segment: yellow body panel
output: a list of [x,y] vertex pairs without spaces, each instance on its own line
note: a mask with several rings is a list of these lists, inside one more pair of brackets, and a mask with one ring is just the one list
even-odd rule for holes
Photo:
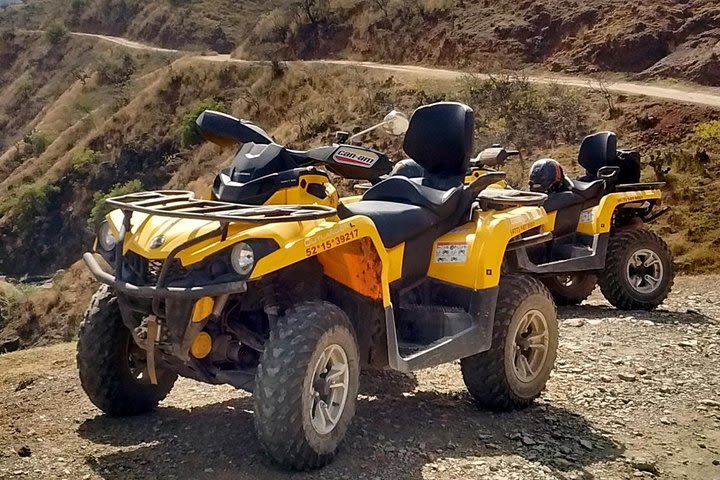
[[[316,204],[336,207],[339,201],[339,197],[336,189],[327,176],[321,175],[302,175],[299,185],[287,188],[281,188],[270,197],[265,204],[268,205],[283,205],[287,204],[302,205],[307,205]],[[318,184],[323,185],[327,197],[324,199],[320,199],[316,196],[308,193],[308,188],[313,184]]]
[[661,190],[647,190],[645,191],[637,191],[613,193],[603,197],[598,205],[583,212],[581,215],[577,230],[580,233],[593,235],[610,232],[612,225],[612,218],[615,212],[618,207],[627,204],[661,199]]
[[508,242],[513,238],[529,230],[543,225],[547,219],[543,209],[538,207],[519,207],[502,212],[478,212],[470,223],[463,225],[440,237],[434,244],[428,276],[435,279],[477,290],[498,286],[500,276],[500,270]]
[[[475,180],[481,176],[490,173],[495,173],[498,171],[496,170],[481,168],[474,168],[465,176],[464,181],[465,184],[471,184]],[[508,187],[507,181],[503,181],[497,182],[489,186],[488,188],[499,188],[503,189]]]

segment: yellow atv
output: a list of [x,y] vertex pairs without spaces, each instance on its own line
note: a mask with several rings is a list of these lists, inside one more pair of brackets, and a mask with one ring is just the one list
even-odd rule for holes
[[[226,200],[253,181],[246,168],[227,169],[216,183],[216,200],[198,200],[189,192],[162,191],[131,194],[108,200],[116,208],[99,230],[94,253],[83,255],[88,268],[104,286],[97,292],[80,328],[77,359],[82,386],[93,403],[109,415],[135,415],[152,409],[169,393],[178,375],[213,384],[229,384],[254,393],[254,416],[258,440],[275,462],[292,469],[312,469],[328,463],[336,453],[355,411],[360,368],[370,366],[407,372],[460,360],[465,385],[480,406],[502,410],[526,407],[542,392],[555,362],[558,334],[555,305],[545,286],[535,278],[510,271],[506,261],[511,252],[544,240],[537,230],[547,223],[543,194],[529,194],[524,200],[483,209],[478,195],[505,176],[501,173],[484,174],[466,186],[464,179],[472,148],[474,116],[471,108],[454,102],[424,106],[412,114],[403,147],[425,170],[419,179],[395,176],[378,183],[356,201],[335,207],[321,203],[330,187],[327,175],[307,165],[287,170],[271,185],[269,198],[316,199],[312,204],[249,205]],[[366,165],[384,161],[379,153],[342,144],[299,153],[274,144],[245,144],[240,161],[261,157],[261,163]],[[250,124],[226,119],[211,129],[224,139],[264,133]]]
[[654,309],[664,301],[672,286],[674,274],[672,254],[666,242],[644,226],[670,210],[662,207],[661,194],[662,183],[640,183],[640,157],[637,151],[617,150],[617,136],[611,132],[600,132],[585,138],[581,145],[578,162],[586,171],[584,176],[576,179],[566,176],[558,163],[551,159],[539,160],[533,165],[530,175],[531,191],[546,193],[548,197],[543,206],[548,215],[548,222],[540,230],[551,239],[545,243],[514,251],[507,259],[514,270],[540,276],[559,304],[578,304],[588,297],[598,283],[605,298],[619,309]]
[[[643,226],[670,210],[662,207],[661,190],[663,183],[640,183],[640,158],[637,151],[617,149],[617,136],[611,132],[600,132],[584,138],[577,162],[586,169],[585,175],[575,180],[566,176],[558,163],[551,159],[538,160],[533,166],[530,176],[531,191],[548,194],[547,200],[543,204],[548,221],[539,231],[547,241],[513,251],[507,258],[513,271],[536,275],[544,282],[559,305],[578,305],[591,294],[598,283],[604,296],[615,307],[626,310],[639,309],[652,310],[663,302],[671,290],[674,273],[672,254],[666,242]],[[464,182],[469,183],[492,171],[518,152],[495,145],[483,151],[472,161]],[[486,208],[502,208],[502,199],[517,201],[525,197],[526,193],[511,189],[502,181],[481,194],[480,203]],[[397,164],[392,173],[413,177],[422,176],[422,168],[411,159]]]

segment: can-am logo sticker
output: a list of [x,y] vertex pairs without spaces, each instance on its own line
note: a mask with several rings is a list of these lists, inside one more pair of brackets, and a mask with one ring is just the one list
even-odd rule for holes
[[360,149],[343,147],[336,151],[333,156],[334,161],[338,163],[366,168],[371,168],[379,159],[378,154],[370,151]]

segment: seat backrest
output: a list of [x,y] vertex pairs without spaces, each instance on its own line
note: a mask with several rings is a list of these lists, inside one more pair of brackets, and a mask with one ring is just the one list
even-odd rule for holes
[[578,163],[586,169],[588,175],[592,177],[596,176],[599,169],[610,164],[617,157],[617,137],[615,133],[607,131],[605,132],[599,132],[585,137],[581,145],[578,158]]
[[454,102],[440,102],[418,108],[411,117],[409,127],[406,133],[403,147],[406,153],[425,170],[424,178],[435,176],[444,177],[463,177],[468,169],[473,146],[474,120],[474,111],[466,105]]

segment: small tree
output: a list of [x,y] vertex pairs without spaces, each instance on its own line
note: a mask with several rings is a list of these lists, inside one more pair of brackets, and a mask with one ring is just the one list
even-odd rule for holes
[[329,11],[328,0],[300,0],[300,7],[310,23],[314,25],[324,22],[327,19]]
[[127,182],[123,184],[117,184],[110,190],[106,192],[96,192],[93,196],[93,204],[88,221],[88,227],[95,232],[107,215],[113,208],[105,203],[108,198],[135,193],[141,191],[143,187],[141,181],[136,179]]
[[183,148],[188,148],[194,146],[202,140],[201,134],[196,124],[196,120],[201,113],[206,110],[220,110],[224,107],[222,103],[211,99],[207,99],[193,105],[183,117],[180,128],[180,143]]
[[592,81],[591,83],[592,89],[597,92],[600,93],[605,100],[607,104],[610,118],[616,118],[622,113],[621,110],[616,107],[614,95],[610,90],[610,85],[604,78],[600,78],[596,82],[597,86],[593,86]]
[[51,22],[47,27],[45,32],[46,40],[53,45],[57,45],[63,41],[67,36],[67,30],[63,23],[57,22]]

